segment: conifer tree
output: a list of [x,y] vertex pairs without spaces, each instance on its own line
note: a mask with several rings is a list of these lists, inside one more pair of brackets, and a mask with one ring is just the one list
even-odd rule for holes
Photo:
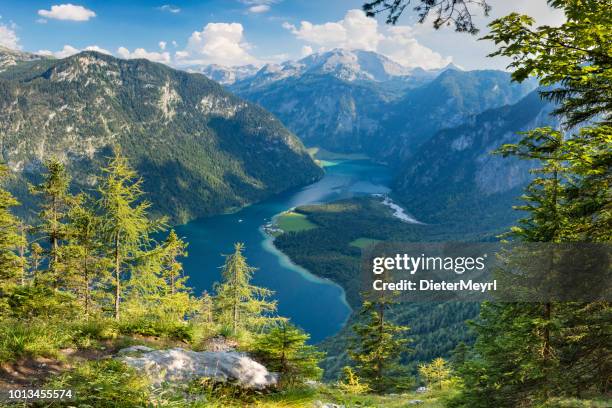
[[355,363],[358,376],[366,381],[371,390],[378,393],[382,393],[407,386],[408,379],[404,370],[400,364],[400,358],[409,351],[407,344],[409,340],[404,337],[408,327],[393,324],[388,315],[389,309],[397,304],[393,295],[383,293],[371,295],[363,303],[359,315],[359,322],[353,326],[353,330],[357,337],[356,341],[352,345],[349,350],[349,355]]
[[450,379],[452,371],[448,364],[444,359],[440,358],[436,358],[429,364],[420,364],[418,368],[419,374],[427,383],[430,387],[434,385],[441,390],[445,381]]
[[30,246],[30,255],[31,263],[30,261],[31,273],[32,277],[35,279],[38,272],[40,268],[40,266],[44,259],[44,249],[37,242],[33,242]]
[[172,229],[162,246],[161,265],[164,277],[168,282],[170,289],[170,294],[173,295],[178,291],[184,288],[184,283],[186,278],[181,278],[183,270],[182,263],[178,261],[178,258],[185,257],[187,256],[186,247],[187,249],[187,244],[177,236],[176,232]]
[[225,264],[222,268],[222,283],[215,285],[215,306],[218,311],[218,318],[221,323],[228,325],[235,336],[240,330],[257,330],[274,321],[269,315],[276,311],[276,302],[265,300],[274,293],[267,289],[255,286],[250,283],[252,276],[256,269],[248,265],[247,261],[243,254],[244,246],[241,242],[234,245],[234,253],[226,256]]
[[109,259],[104,255],[104,246],[100,239],[102,220],[95,212],[95,204],[89,196],[82,194],[77,197],[74,204],[70,209],[68,215],[68,225],[67,244],[65,249],[68,266],[71,278],[70,288],[74,290],[81,301],[85,316],[89,316],[96,308],[94,296],[94,284],[106,280],[106,272],[110,265]]
[[[22,279],[23,267],[23,260],[19,257],[18,252],[19,247],[25,245],[24,239],[19,229],[21,224],[17,217],[11,213],[11,208],[20,204],[8,191],[2,189],[0,184],[0,286],[0,290],[5,287],[19,283]],[[8,168],[0,163],[0,182],[1,184],[8,175]]]
[[49,263],[48,267],[49,275],[44,277],[51,282],[54,287],[58,287],[63,279],[61,275],[63,266],[62,261],[61,247],[66,236],[66,217],[70,207],[74,203],[74,198],[69,190],[71,179],[63,163],[56,158],[52,158],[43,163],[46,171],[43,175],[43,181],[39,184],[31,187],[32,193],[41,197],[41,209],[39,216],[41,223],[38,228],[48,242],[48,259]]
[[161,227],[163,220],[153,222],[148,218],[149,202],[143,199],[142,182],[129,164],[127,158],[123,156],[119,148],[115,148],[114,155],[110,160],[108,166],[102,169],[103,175],[99,189],[100,197],[98,205],[102,215],[101,227],[103,240],[107,245],[107,255],[112,261],[112,279],[114,303],[114,316],[117,321],[120,317],[120,308],[122,293],[122,282],[126,274],[134,264],[146,256],[148,247],[151,243],[150,234]]
[[264,362],[267,368],[280,374],[281,378],[281,383],[283,386],[292,385],[308,380],[315,380],[320,378],[322,371],[318,366],[319,361],[323,358],[324,353],[317,351],[316,347],[306,344],[310,336],[301,330],[287,322],[283,321],[273,327],[266,333],[259,338],[255,347],[256,352]]
[[[528,242],[609,242],[612,236],[612,200],[610,187],[612,162],[612,130],[610,126],[612,47],[612,13],[608,3],[600,0],[553,0],[550,5],[563,10],[567,20],[558,27],[545,26],[533,27],[533,18],[515,13],[492,22],[489,38],[499,44],[499,51],[494,54],[512,58],[513,79],[521,81],[534,74],[546,88],[542,95],[558,103],[556,112],[570,126],[582,125],[589,120],[588,126],[574,133],[564,134],[549,128],[536,129],[525,134],[519,144],[503,146],[500,153],[543,163],[539,176],[530,184],[524,197],[525,205],[518,207],[528,214],[512,231],[513,238]],[[612,316],[609,302],[557,302],[546,301],[539,303],[487,303],[482,306],[480,322],[475,325],[478,335],[475,350],[476,358],[467,362],[462,369],[466,386],[461,396],[451,406],[471,407],[489,407],[540,406],[548,403],[550,397],[581,396],[587,390],[605,392],[612,366],[609,359],[603,356],[610,355],[611,335],[604,322]],[[551,252],[548,257],[553,271],[556,255]]]

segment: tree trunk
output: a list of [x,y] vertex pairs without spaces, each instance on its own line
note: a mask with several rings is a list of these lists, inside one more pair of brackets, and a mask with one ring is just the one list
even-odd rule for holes
[[117,321],[120,317],[120,290],[121,292],[120,283],[120,263],[121,263],[119,251],[119,235],[118,232],[115,236],[115,251],[114,255],[115,261],[115,314],[114,316]]

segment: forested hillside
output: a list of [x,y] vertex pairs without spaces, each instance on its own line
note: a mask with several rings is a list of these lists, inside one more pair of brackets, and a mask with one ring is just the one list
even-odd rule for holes
[[502,145],[520,139],[519,132],[540,126],[559,126],[557,119],[550,115],[554,107],[542,98],[537,90],[514,104],[486,111],[471,118],[469,123],[439,131],[421,145],[413,154],[407,164],[400,169],[396,183],[395,192],[402,203],[409,211],[419,215],[421,221],[428,223],[445,224],[452,230],[465,232],[480,231],[484,237],[487,233],[491,237],[515,221],[519,215],[509,209],[516,204],[522,188],[532,179],[530,171],[536,164],[514,159],[507,159],[491,154]]
[[54,155],[67,164],[78,186],[94,187],[96,181],[85,172],[110,154],[110,147],[115,144],[122,146],[146,181],[145,188],[150,192],[155,211],[170,215],[174,221],[184,222],[197,217],[221,212],[242,206],[288,188],[314,181],[322,173],[309,156],[298,139],[268,112],[225,91],[216,83],[198,74],[190,74],[144,60],[122,60],[95,52],[84,52],[65,59],[28,62],[14,65],[0,75],[0,133],[1,157],[17,177],[13,189],[21,197],[26,195],[19,187],[24,180],[34,180],[43,160]]

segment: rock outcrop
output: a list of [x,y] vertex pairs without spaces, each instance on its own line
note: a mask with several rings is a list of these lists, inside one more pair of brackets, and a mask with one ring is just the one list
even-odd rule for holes
[[263,389],[275,386],[278,381],[278,374],[270,373],[264,366],[242,353],[234,352],[198,352],[177,348],[166,350],[154,350],[146,347],[138,346],[120,350],[117,358],[139,371],[147,375],[154,386],[158,386],[164,383],[182,383],[199,378],[211,378],[219,382],[232,382],[243,388],[254,389]]

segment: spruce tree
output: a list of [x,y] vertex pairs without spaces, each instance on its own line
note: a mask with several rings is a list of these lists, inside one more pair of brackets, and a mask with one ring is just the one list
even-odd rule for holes
[[393,324],[388,315],[389,310],[397,303],[393,294],[381,293],[367,296],[358,315],[360,320],[352,328],[357,338],[349,350],[349,355],[355,363],[358,376],[367,382],[370,389],[378,393],[382,393],[402,388],[408,385],[409,380],[404,369],[400,363],[400,358],[409,351],[408,345],[409,340],[405,337],[408,327]]
[[70,207],[74,202],[74,197],[69,191],[71,179],[63,163],[55,157],[45,161],[44,165],[46,172],[42,175],[43,181],[37,185],[31,187],[32,193],[41,197],[41,210],[39,214],[40,224],[37,229],[48,243],[48,273],[44,278],[57,288],[61,284],[65,277],[61,276],[63,270],[61,248],[66,237],[66,217]]
[[104,174],[101,181],[99,189],[100,198],[98,204],[102,218],[101,223],[102,237],[107,246],[106,251],[112,263],[112,280],[114,304],[114,316],[117,321],[120,317],[120,307],[122,295],[122,283],[127,273],[133,265],[146,257],[151,240],[150,234],[160,229],[164,220],[151,221],[147,215],[151,204],[143,198],[142,181],[129,164],[127,158],[123,156],[119,148],[115,148],[113,156],[106,167],[102,169]]
[[269,316],[276,311],[276,302],[265,299],[274,293],[270,290],[252,285],[250,282],[256,269],[248,265],[247,261],[243,254],[244,246],[241,242],[234,245],[234,253],[226,256],[225,262],[222,268],[222,282],[215,286],[215,305],[219,322],[228,326],[235,336],[240,330],[256,331],[275,320]]
[[187,256],[186,247],[187,249],[187,244],[177,236],[176,232],[172,229],[165,241],[162,245],[161,264],[163,276],[168,282],[170,290],[170,294],[173,295],[180,290],[184,288],[185,277],[181,277],[183,270],[182,264],[178,259]]
[[[23,278],[23,260],[18,254],[18,249],[26,244],[20,230],[21,223],[17,217],[11,213],[11,208],[19,205],[19,202],[7,191],[3,189],[0,184],[0,290],[19,283]],[[0,182],[1,184],[8,175],[8,168],[0,163]]]
[[324,353],[317,351],[316,347],[306,344],[309,338],[309,335],[287,322],[283,321],[273,327],[267,332],[259,338],[255,346],[256,353],[263,361],[269,370],[280,373],[281,386],[295,385],[306,380],[315,380],[320,378],[322,374],[322,369],[318,367],[319,361],[324,357]]
[[[566,243],[571,242],[609,242],[612,236],[612,199],[611,195],[612,133],[610,126],[612,47],[612,13],[608,3],[600,0],[555,0],[548,3],[563,10],[567,20],[558,27],[545,26],[533,27],[534,19],[514,13],[492,23],[489,38],[499,44],[499,51],[494,54],[512,58],[513,79],[521,81],[534,74],[545,87],[542,95],[558,103],[556,112],[570,126],[589,124],[577,132],[564,134],[549,128],[536,129],[525,134],[519,143],[502,147],[501,153],[529,160],[536,160],[543,164],[538,176],[529,186],[524,197],[525,205],[518,207],[528,215],[510,232],[514,239],[526,242]],[[481,317],[475,326],[478,336],[475,346],[475,358],[468,361],[462,369],[465,386],[462,395],[451,405],[465,407],[526,407],[548,405],[550,397],[581,396],[588,391],[605,393],[612,367],[609,359],[611,338],[608,322],[612,313],[608,302],[559,302],[547,300],[539,303],[485,303],[481,309]],[[548,270],[555,271],[558,255],[551,245]],[[565,280],[571,282],[572,276],[564,276]]]

